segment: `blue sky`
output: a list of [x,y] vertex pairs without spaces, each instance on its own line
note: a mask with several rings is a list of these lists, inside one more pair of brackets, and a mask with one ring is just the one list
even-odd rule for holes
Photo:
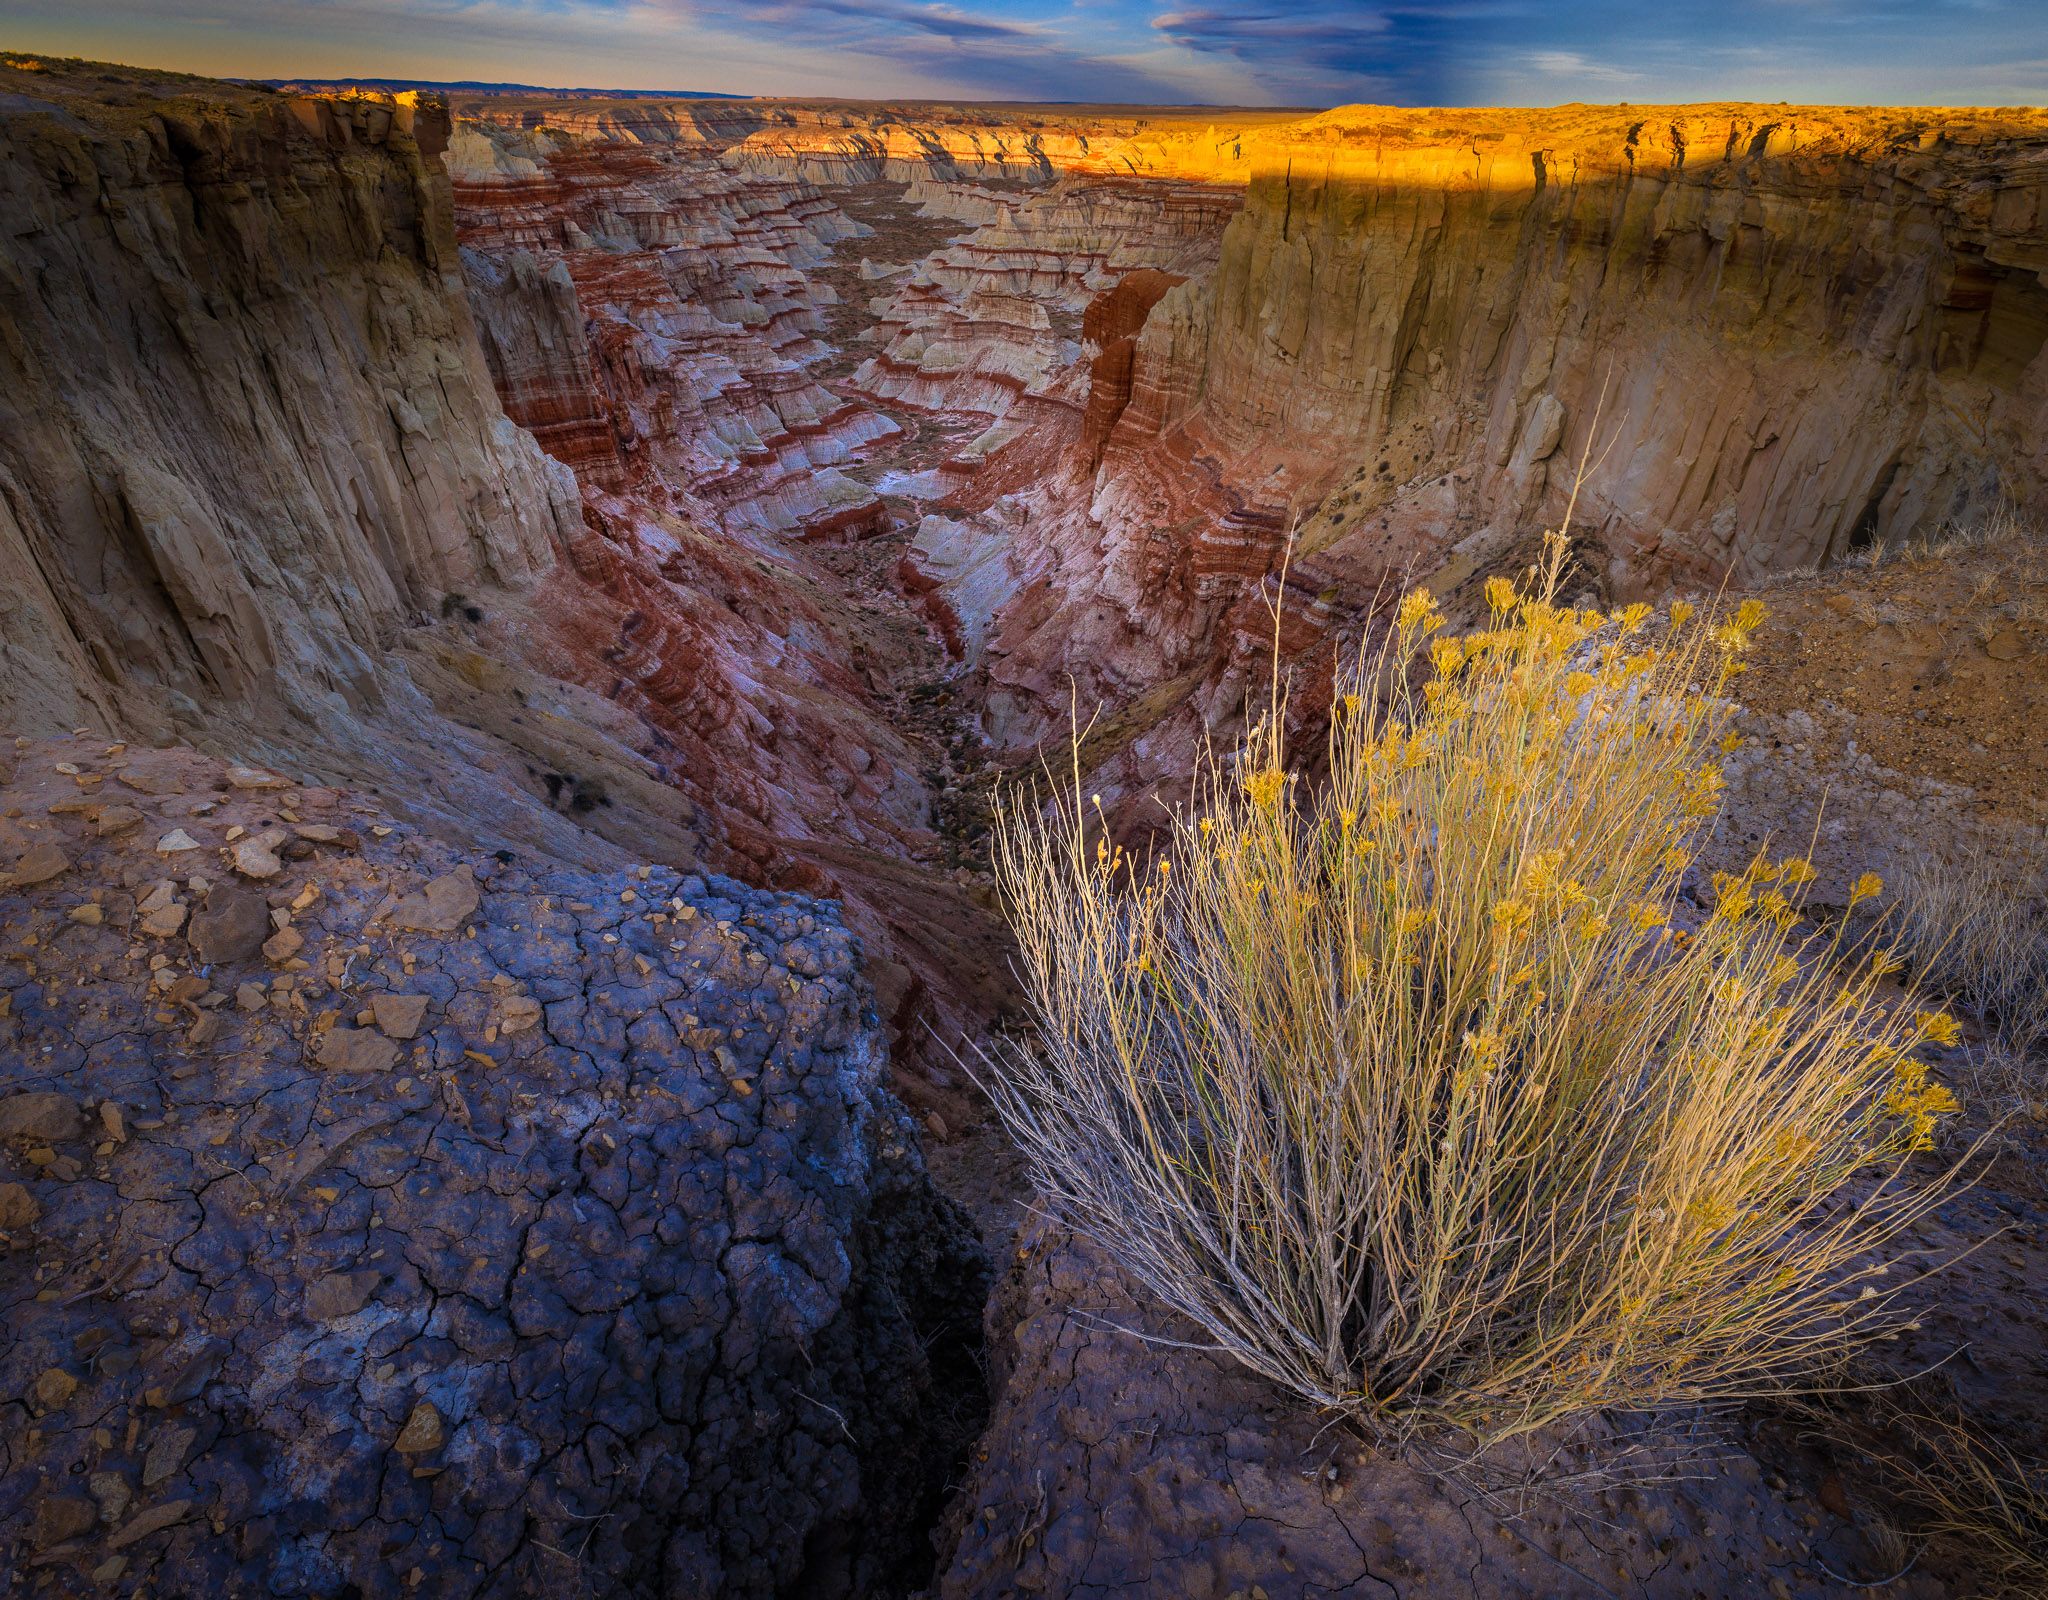
[[910,96],[1232,104],[1550,105],[1576,100],[1643,104],[1715,99],[1842,103],[2015,105],[2048,103],[2048,0],[1666,0],[1662,3],[1540,0],[0,0],[0,46],[239,76],[376,76],[856,97]]

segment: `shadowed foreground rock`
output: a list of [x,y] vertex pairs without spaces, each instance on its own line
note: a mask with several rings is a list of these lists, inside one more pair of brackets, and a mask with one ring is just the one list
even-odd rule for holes
[[[988,1270],[969,1224],[929,1186],[903,1111],[879,1086],[885,1065],[855,947],[832,906],[660,868],[600,875],[462,859],[332,790],[234,787],[219,764],[185,751],[121,753],[81,739],[4,753],[0,874],[54,843],[68,864],[0,900],[0,1531],[14,1592],[360,1596],[892,1594],[923,1581],[947,1470],[983,1418],[976,1321]],[[231,924],[243,952],[252,897],[274,930],[260,952],[203,965]],[[235,830],[273,840],[260,878],[236,871]],[[146,794],[144,763],[184,792]],[[101,837],[116,805],[144,815]]]
[[[1201,1350],[1202,1332],[1161,1314],[1096,1246],[1053,1226],[1028,1229],[989,1307],[990,1350],[1002,1394],[968,1486],[950,1510],[946,1537],[958,1543],[936,1594],[943,1600],[1126,1600],[1165,1595],[1217,1600],[1323,1600],[1327,1597],[1471,1596],[1473,1600],[1596,1600],[1628,1595],[1668,1600],[1820,1600],[1875,1586],[1835,1580],[1880,1560],[1847,1514],[1822,1517],[1726,1432],[1607,1415],[1576,1436],[1549,1434],[1490,1458],[1483,1472],[1441,1477],[1415,1452],[1387,1453],[1227,1359]],[[1886,1591],[1918,1600],[1959,1592],[1918,1571]]]

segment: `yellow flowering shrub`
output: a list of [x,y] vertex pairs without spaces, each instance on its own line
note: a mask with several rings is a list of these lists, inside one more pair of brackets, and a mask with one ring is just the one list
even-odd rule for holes
[[[1554,605],[1552,578],[1528,594],[1493,579],[1484,645],[1448,638],[1434,597],[1411,591],[1339,693],[1315,782],[1290,782],[1276,716],[1251,733],[1228,782],[1220,760],[1196,775],[1200,806],[1174,819],[1166,875],[1084,849],[1081,802],[1003,812],[997,853],[1038,1031],[995,1057],[986,1081],[1046,1200],[1222,1348],[1305,1399],[1389,1427],[1443,1422],[1498,1437],[1593,1407],[1702,1402],[1797,1381],[1810,1365],[1887,1326],[1889,1293],[1857,1297],[1870,1251],[1943,1192],[1897,1175],[1955,1105],[1913,1053],[1953,1024],[1882,1004],[1886,959],[1858,960],[1800,923],[1797,895],[1814,873],[1796,857],[1720,877],[1704,917],[1681,898],[1682,875],[1721,801],[1727,683],[1763,614],[1753,601],[1722,617],[1633,607],[1607,619]],[[1859,1182],[1845,1218],[1823,1207]]]

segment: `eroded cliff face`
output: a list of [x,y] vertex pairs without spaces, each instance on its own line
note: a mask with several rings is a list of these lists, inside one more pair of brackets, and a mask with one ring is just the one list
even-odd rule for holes
[[[1652,596],[1837,561],[1862,543],[1896,541],[2008,502],[2048,506],[2047,120],[2034,113],[1895,113],[1692,106],[1687,109],[1419,114],[1354,108],[1238,136],[1227,160],[1167,147],[1155,163],[1163,177],[1245,181],[1245,203],[1223,233],[1215,267],[1156,299],[1126,356],[1103,354],[1087,386],[1090,444],[1062,451],[1006,505],[963,486],[948,507],[947,559],[976,578],[937,586],[963,637],[985,640],[987,726],[1002,745],[1025,747],[1064,726],[1071,683],[1084,705],[1131,709],[1124,744],[1152,729],[1153,748],[1107,776],[1131,795],[1183,763],[1196,735],[1235,727],[1248,681],[1265,675],[1278,621],[1281,653],[1309,667],[1297,709],[1312,719],[1333,650],[1365,629],[1375,601],[1419,580],[1447,594],[1526,562],[1529,541],[1562,519],[1578,463],[1593,446],[1574,514],[1583,583],[1606,601]],[[1294,531],[1284,596],[1276,575]]]
[[9,237],[0,268],[0,606],[6,607],[0,719],[33,729],[86,721],[121,731],[166,732],[218,718],[310,730],[356,719],[383,695],[379,661],[398,627],[451,592],[527,586],[550,569],[578,520],[574,481],[502,415],[477,345],[457,264],[440,149],[447,121],[431,108],[178,95],[151,107],[18,97],[0,123],[0,217]]

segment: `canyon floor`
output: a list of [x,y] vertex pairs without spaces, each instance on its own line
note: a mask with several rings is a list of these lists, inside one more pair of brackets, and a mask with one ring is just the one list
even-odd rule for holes
[[1231,741],[1278,670],[1297,749],[1319,738],[1342,656],[1379,636],[1393,595],[1426,583],[1463,626],[1572,502],[1585,603],[1764,600],[1706,870],[1797,842],[1831,911],[1858,877],[1988,852],[2033,871],[2048,821],[2048,410],[2048,120],[2037,114],[1752,107],[1328,113],[284,93],[126,67],[0,57],[0,312],[0,1307],[0,1519],[9,1594],[784,1597],[1806,1597],[2023,1595],[2045,1526],[2042,1485],[2001,1524],[1952,1453],[1970,1438],[2037,1460],[2048,1419],[2048,1108],[2039,1063],[2000,1058],[1975,1022],[1934,1067],[1965,1107],[1918,1177],[1974,1147],[1974,1181],[1900,1246],[1917,1324],[1832,1395],[1703,1415],[1605,1416],[1480,1463],[1308,1414],[1141,1300],[1113,1263],[1045,1215],[971,1076],[976,1043],[1023,1020],[990,864],[992,806],[1070,748],[1116,837],[1139,850],[1206,740]]

